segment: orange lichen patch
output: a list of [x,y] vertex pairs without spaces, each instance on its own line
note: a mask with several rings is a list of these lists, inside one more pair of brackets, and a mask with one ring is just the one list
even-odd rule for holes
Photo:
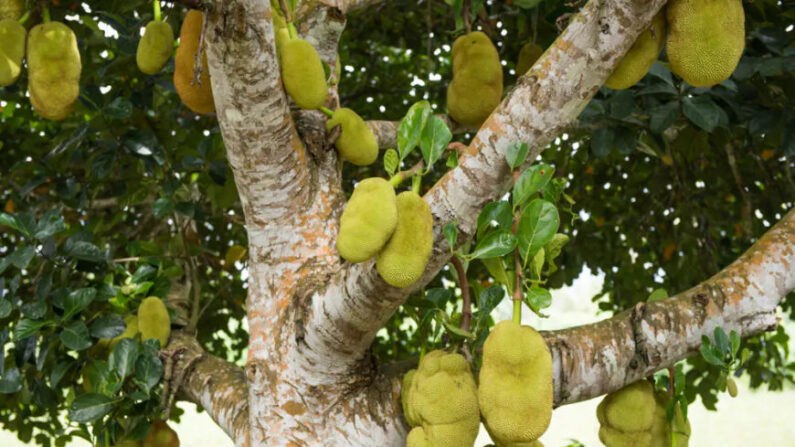
[[284,409],[290,415],[294,416],[302,414],[306,412],[306,408],[301,404],[297,402],[293,401],[289,401],[282,405],[282,409]]

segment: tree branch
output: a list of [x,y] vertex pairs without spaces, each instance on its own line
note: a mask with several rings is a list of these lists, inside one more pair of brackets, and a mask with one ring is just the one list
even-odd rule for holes
[[485,122],[470,145],[469,152],[460,159],[458,167],[447,173],[425,196],[434,216],[434,248],[423,278],[409,288],[399,289],[388,286],[379,276],[372,261],[348,266],[334,279],[322,296],[315,297],[307,329],[307,337],[317,337],[320,345],[336,353],[338,360],[353,364],[363,356],[377,332],[409,294],[432,279],[449,259],[450,250],[441,229],[450,222],[457,222],[460,244],[472,238],[480,210],[489,202],[499,198],[508,190],[511,182],[510,169],[505,160],[505,150],[512,142],[525,141],[530,147],[528,165],[575,119],[599,89],[637,37],[664,3],[664,0],[633,1],[629,0],[606,2],[593,0],[588,3],[530,71],[519,79],[517,86]]
[[248,447],[248,392],[245,375],[243,369],[231,363],[206,353],[194,338],[181,331],[172,334],[168,347],[170,351],[183,351],[176,369],[185,367],[191,359],[199,358],[192,364],[190,372],[182,385],[180,397],[201,406],[212,418],[235,442],[237,447]]

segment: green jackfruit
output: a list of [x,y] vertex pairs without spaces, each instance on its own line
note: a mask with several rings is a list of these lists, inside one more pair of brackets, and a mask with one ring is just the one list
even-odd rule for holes
[[502,321],[494,327],[484,343],[483,352],[483,361],[479,377],[479,403],[484,423],[491,437],[498,446],[513,447],[532,445],[547,429],[551,420],[553,399],[552,362],[551,354],[541,335],[530,327],[520,325],[511,321]]
[[139,68],[143,73],[150,74],[156,74],[167,64],[174,51],[174,35],[171,27],[166,21],[152,21],[147,24],[144,34],[139,42],[136,55],[136,61]]
[[635,84],[643,78],[657,59],[665,41],[666,27],[664,12],[660,11],[653,19],[649,27],[641,33],[633,45],[625,55],[605,84],[609,88],[618,90],[628,88]]
[[109,348],[112,350],[118,342],[124,338],[136,338],[139,333],[138,324],[138,317],[135,315],[128,315],[125,319],[126,328],[122,334],[109,340]]
[[738,394],[738,388],[736,383],[733,378],[729,377],[728,379],[727,377],[727,390],[731,397],[736,397]]
[[667,4],[666,11],[669,30],[666,49],[668,58],[671,64],[671,70],[691,85],[697,87],[708,87],[719,83],[729,78],[735,69],[742,55],[745,44],[744,13],[741,0],[672,0]]
[[652,428],[654,424],[656,403],[652,385],[647,380],[640,380],[606,396],[597,407],[597,418],[600,422],[599,439],[608,447],[648,447],[652,437]]
[[173,81],[177,93],[184,104],[195,113],[202,114],[207,114],[215,111],[211,83],[205,50],[202,55],[203,62],[199,82],[192,84],[194,77],[194,57],[199,49],[199,42],[203,21],[203,14],[200,10],[188,10],[181,26],[179,42],[175,58],[175,67]]
[[341,133],[335,144],[337,151],[344,159],[357,166],[366,166],[371,164],[378,158],[378,144],[373,133],[362,118],[357,115],[354,111],[348,108],[341,108],[334,111],[332,116],[326,123],[326,129],[330,130],[337,125],[341,125]]
[[407,191],[397,195],[397,224],[394,232],[382,251],[378,253],[376,266],[378,272],[387,283],[395,287],[406,287],[414,283],[422,276],[431,253],[433,241],[433,219],[430,208],[423,198],[413,191]]
[[525,43],[520,50],[516,66],[516,70],[517,76],[524,75],[540,57],[544,53],[544,49],[540,46],[532,43]]
[[355,263],[362,262],[373,257],[383,248],[394,232],[398,221],[398,214],[397,201],[393,186],[385,179],[375,177],[366,179],[357,184],[351,197],[343,212],[340,221],[340,229],[336,243],[336,247],[341,256],[347,261]]
[[161,420],[155,420],[150,425],[149,431],[142,441],[142,447],[179,447],[180,442],[176,432],[169,427],[167,423]]
[[459,123],[472,127],[479,127],[499,104],[501,99],[503,87],[502,68],[497,51],[493,44],[485,34],[479,31],[475,31],[459,37],[455,41],[452,48],[453,70],[453,78],[447,90],[447,107],[452,118]]
[[166,348],[170,334],[170,318],[166,307],[161,299],[157,297],[148,297],[141,302],[138,309],[138,329],[141,335],[143,341],[154,338],[159,340],[161,349]]
[[44,118],[52,120],[60,120],[66,118],[71,112],[80,90],[79,84],[81,69],[81,60],[75,35],[70,28],[62,23],[53,21],[34,26],[30,31],[27,42],[28,86],[31,103],[38,114]]
[[450,354],[440,350],[435,350],[425,355],[416,371],[410,371],[411,377],[403,382],[408,382],[409,390],[404,393],[404,412],[409,423],[414,427],[409,434],[406,446],[417,447],[473,447],[478,431],[480,418],[479,414],[476,385],[469,366],[463,356],[454,353]]
[[294,38],[282,44],[281,59],[281,73],[286,91],[297,105],[303,109],[317,109],[323,106],[326,101],[328,90],[324,68],[317,52],[311,44],[303,39]]
[[0,20],[0,87],[9,85],[15,82],[20,74],[25,51],[25,42],[27,32],[24,27],[15,20],[8,19]]
[[0,0],[0,20],[8,19],[16,21],[21,17],[25,9],[24,0]]
[[284,44],[290,40],[289,31],[286,27],[282,27],[275,31],[275,43],[277,54],[277,60],[281,61],[283,50]]
[[401,403],[404,415],[409,425],[413,427],[421,424],[421,421],[417,419],[414,413],[410,413],[412,409],[409,404],[411,398],[409,395],[411,391],[411,386],[413,378],[416,373],[416,369],[411,369],[403,377],[401,388]]
[[654,415],[654,421],[651,430],[651,440],[647,447],[671,447],[673,444],[672,439],[672,435],[676,437],[676,447],[687,447],[689,443],[689,437],[691,433],[690,422],[684,419],[681,409],[679,405],[675,407],[673,424],[669,424],[666,418],[666,409],[670,398],[667,393],[658,390],[655,394],[655,399],[656,403]]

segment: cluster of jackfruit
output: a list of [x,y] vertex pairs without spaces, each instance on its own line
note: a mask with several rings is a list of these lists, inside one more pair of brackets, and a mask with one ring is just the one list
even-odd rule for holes
[[[190,10],[186,15],[181,26],[179,42],[175,58],[175,69],[173,79],[175,88],[182,102],[195,113],[202,114],[213,113],[215,109],[207,60],[206,52],[202,52],[202,68],[199,82],[194,83],[194,58],[199,48],[199,41],[203,25],[204,15],[200,10]],[[160,33],[165,32],[161,28]],[[159,39],[165,37],[161,35]]]
[[518,76],[525,74],[540,57],[544,53],[544,49],[540,46],[532,42],[524,44],[520,50],[516,66],[516,71]]
[[326,123],[327,131],[339,125],[341,128],[341,132],[334,144],[340,156],[352,164],[360,166],[366,166],[371,164],[378,158],[378,143],[373,133],[362,118],[354,111],[348,108],[341,108],[334,111],[332,116]]
[[370,178],[358,183],[340,219],[340,228],[336,243],[336,247],[341,257],[350,262],[356,263],[365,261],[377,255],[376,268],[382,278],[389,284],[396,287],[406,287],[417,281],[424,271],[431,253],[433,238],[433,220],[429,205],[416,192],[407,191],[395,196],[394,188],[387,180],[380,178]]
[[476,385],[469,365],[462,355],[436,350],[425,355],[416,370],[409,371],[404,377],[401,398],[405,417],[412,428],[407,439],[407,447],[473,447],[478,432],[480,420]]
[[81,60],[77,45],[77,40],[73,31],[63,23],[53,21],[34,26],[30,31],[27,41],[28,87],[31,104],[39,115],[49,120],[61,120],[69,115],[79,94],[79,82],[81,70]]
[[143,35],[139,42],[136,54],[136,61],[139,68],[144,74],[156,74],[168,63],[174,51],[174,36],[172,28],[166,21],[154,20],[147,24]]
[[606,447],[670,447],[675,436],[677,447],[687,447],[691,430],[689,421],[685,420],[679,406],[675,406],[674,419],[670,425],[666,418],[666,408],[670,398],[664,391],[654,392],[653,386],[647,380],[640,380],[606,396],[597,407],[597,417],[600,423],[599,438]]
[[475,31],[459,37],[455,40],[452,48],[453,78],[447,90],[447,106],[450,116],[457,122],[470,127],[479,127],[499,104],[501,99],[503,87],[502,68],[497,51],[490,39],[483,32]]
[[542,445],[537,440],[547,429],[551,420],[553,399],[552,362],[551,354],[541,335],[533,329],[508,320],[500,322],[492,329],[483,346],[483,361],[479,376],[478,400],[484,424],[491,437],[499,447],[517,447]]

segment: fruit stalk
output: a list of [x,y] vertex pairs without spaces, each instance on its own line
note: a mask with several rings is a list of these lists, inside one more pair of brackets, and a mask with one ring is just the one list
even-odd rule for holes
[[395,187],[399,186],[403,181],[410,177],[411,177],[420,172],[424,169],[424,161],[421,160],[416,164],[408,170],[398,172],[390,178],[389,182]]
[[161,6],[159,0],[154,0],[153,2],[154,14],[154,20],[158,22],[162,20],[161,10]]
[[451,262],[455,268],[459,279],[459,285],[462,291],[462,300],[463,298],[462,312],[461,329],[468,332],[470,329],[470,323],[472,315],[471,310],[471,302],[467,276],[462,263],[457,256],[452,256]]

